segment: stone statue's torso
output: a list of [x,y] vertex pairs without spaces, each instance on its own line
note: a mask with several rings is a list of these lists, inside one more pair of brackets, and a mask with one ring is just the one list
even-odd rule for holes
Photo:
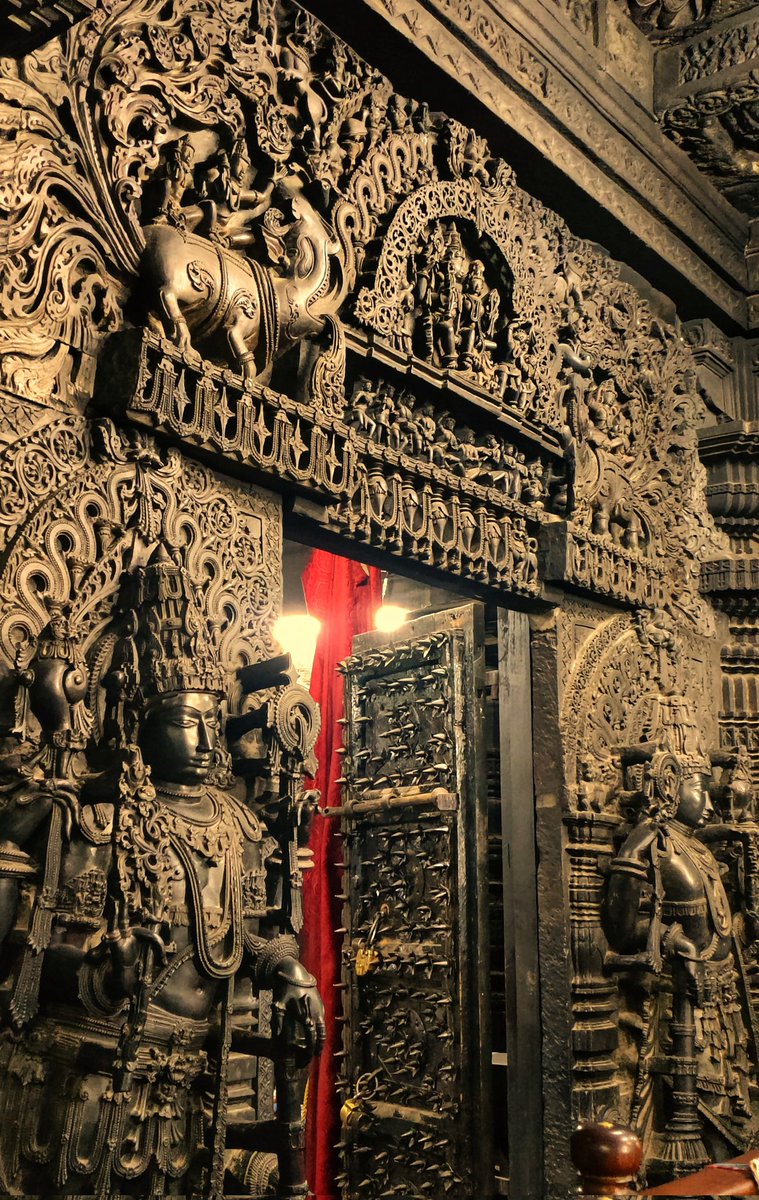
[[[196,807],[160,795],[140,812],[122,814],[118,856],[132,884],[130,902],[132,923],[153,927],[167,947],[167,969],[162,969],[154,955],[147,965],[156,989],[150,1003],[166,1012],[194,1020],[206,1019],[215,1001],[219,980],[238,969],[244,948],[244,931],[253,932],[266,907],[264,855],[271,849],[256,818],[234,798],[208,787]],[[52,942],[44,964],[41,999],[44,1010],[53,1010],[62,1003],[77,1003],[77,973],[86,953],[102,938],[108,917],[106,895],[113,864],[113,806],[103,805],[84,811],[78,828],[63,851]],[[196,950],[200,939],[217,969],[212,977],[204,970]]]
[[729,903],[722,881],[719,865],[712,852],[695,837],[673,825],[669,828],[665,850],[660,852],[659,867],[661,874],[663,897],[662,917],[665,924],[679,923],[687,937],[693,941],[700,952],[711,951],[709,957],[718,961],[725,958],[730,952],[732,928]]

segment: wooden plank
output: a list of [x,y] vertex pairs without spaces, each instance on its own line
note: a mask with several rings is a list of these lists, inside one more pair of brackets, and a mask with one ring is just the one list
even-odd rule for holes
[[504,898],[504,923],[508,1068],[508,1138],[510,1150],[510,1194],[522,1200],[539,1200],[543,1195],[543,1149],[542,1144],[541,1049],[532,732],[532,708],[528,617],[524,613],[500,609],[498,620],[499,706]]

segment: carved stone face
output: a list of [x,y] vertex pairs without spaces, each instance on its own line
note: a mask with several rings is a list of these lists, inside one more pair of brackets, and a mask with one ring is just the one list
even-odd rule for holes
[[144,761],[151,767],[153,780],[193,787],[203,783],[209,774],[212,764],[219,731],[219,703],[216,694],[188,691],[166,696],[148,714],[143,723],[139,741]]
[[684,778],[681,784],[677,814],[677,820],[694,829],[699,828],[705,824],[713,814],[713,808],[707,788],[707,776],[700,774],[694,774]]

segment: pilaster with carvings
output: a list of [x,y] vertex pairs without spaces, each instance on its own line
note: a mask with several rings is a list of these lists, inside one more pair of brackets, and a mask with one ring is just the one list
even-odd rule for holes
[[759,587],[759,430],[754,422],[736,421],[701,430],[700,455],[708,470],[707,499],[716,522],[729,538],[730,552],[706,562],[703,568],[703,588],[717,608],[726,613],[729,624],[729,640],[722,647],[721,656],[723,693],[720,708],[721,737],[725,744],[742,746],[747,755],[754,779],[759,781],[759,730],[757,726],[757,697],[759,693],[759,619],[757,615],[757,591]]

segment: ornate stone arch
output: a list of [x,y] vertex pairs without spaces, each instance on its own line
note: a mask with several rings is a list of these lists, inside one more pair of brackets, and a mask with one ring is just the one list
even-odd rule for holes
[[[220,480],[208,469],[185,459],[174,450],[161,455],[144,437],[125,437],[109,422],[95,424],[59,414],[45,427],[5,450],[0,466],[29,491],[29,510],[25,517],[9,509],[0,550],[0,660],[9,683],[15,667],[23,664],[48,620],[50,603],[65,604],[91,671],[90,685],[96,690],[103,657],[103,639],[107,638],[123,569],[137,537],[149,544],[162,536],[169,544],[186,548],[187,569],[206,594],[207,607],[217,623],[221,658],[232,684],[235,668],[273,653],[270,629],[279,601],[280,528],[276,502],[248,486]],[[31,502],[37,478],[46,479],[46,490]]]
[[698,638],[675,625],[665,613],[639,613],[635,615],[621,614],[607,618],[594,630],[576,658],[562,696],[560,723],[564,761],[564,803],[569,812],[591,808],[599,812],[616,812],[614,794],[622,784],[617,751],[621,746],[634,744],[646,738],[647,702],[653,694],[679,691],[679,681],[688,679],[688,691],[704,733],[711,734],[713,719],[713,681]]

